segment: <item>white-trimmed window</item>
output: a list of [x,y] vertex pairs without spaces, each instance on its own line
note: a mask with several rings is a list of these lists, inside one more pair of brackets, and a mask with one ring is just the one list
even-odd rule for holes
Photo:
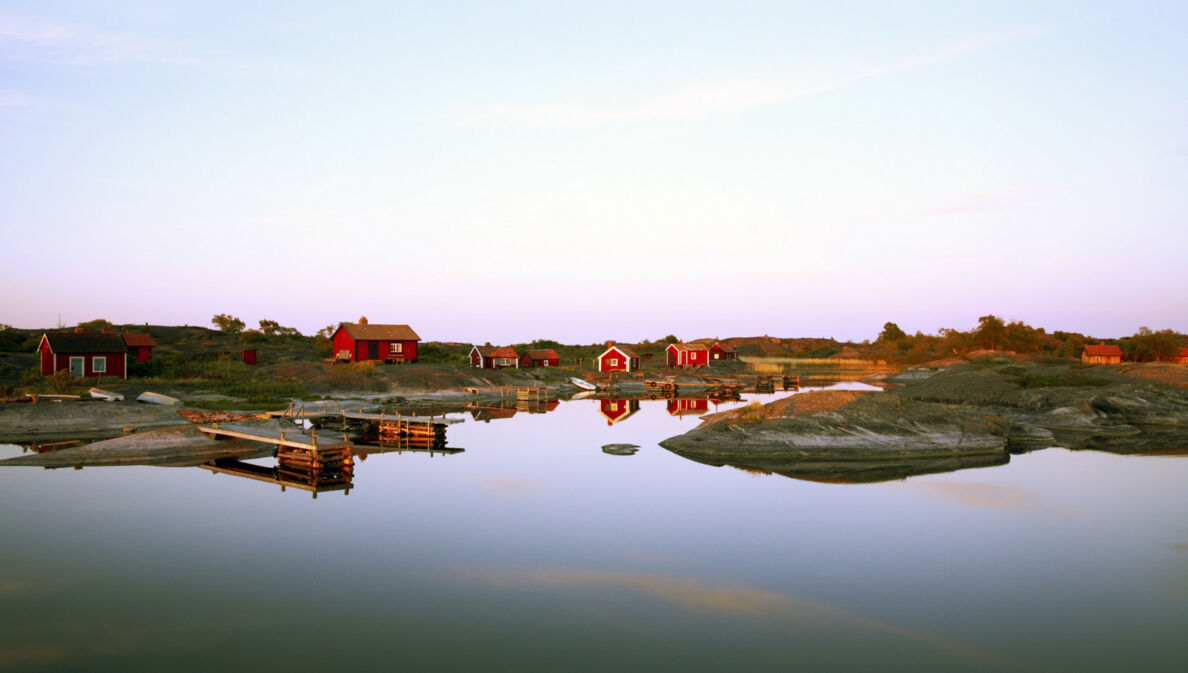
[[542,360],[542,365],[540,366],[548,367],[549,365],[549,360],[546,358]]
[[106,373],[106,368],[107,360],[106,356],[94,356],[92,360],[92,371],[97,374],[102,373]]
[[607,365],[610,366],[618,366],[619,362],[618,358],[608,358],[607,361]]
[[403,342],[389,342],[389,354],[402,354],[403,350]]

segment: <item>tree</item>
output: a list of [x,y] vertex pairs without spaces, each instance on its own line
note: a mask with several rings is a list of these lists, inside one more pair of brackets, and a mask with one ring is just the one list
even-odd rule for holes
[[243,331],[245,324],[241,319],[227,314],[219,314],[212,317],[211,322],[222,331],[231,334],[238,334]]
[[110,329],[114,326],[111,322],[105,319],[96,319],[80,323],[76,326],[86,331],[100,331],[104,329]]
[[322,328],[316,332],[315,337],[321,339],[329,340],[337,329],[337,325],[329,325],[323,328]]
[[979,325],[975,332],[975,337],[983,348],[996,349],[998,345],[1002,344],[1006,334],[1005,325],[1002,319],[993,315],[987,315],[979,318]]
[[276,320],[261,319],[259,322],[259,331],[266,335],[275,335],[281,327]]
[[668,335],[664,337],[663,342],[669,344],[679,343],[680,342],[679,338],[674,335]]
[[907,335],[899,326],[892,322],[886,322],[882,331],[877,338],[876,343],[890,343],[899,341],[905,338]]

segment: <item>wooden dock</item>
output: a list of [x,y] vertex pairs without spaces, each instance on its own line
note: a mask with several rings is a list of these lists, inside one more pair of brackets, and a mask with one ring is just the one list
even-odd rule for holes
[[275,468],[265,468],[235,461],[215,461],[203,467],[212,471],[225,473],[312,491],[316,495],[319,491],[349,489],[353,474],[352,444],[344,433],[339,440],[335,434],[319,437],[315,428],[309,435],[270,428],[261,428],[250,426],[221,426],[214,424],[198,428],[213,438],[229,438],[242,439],[272,445],[275,449],[277,464]]

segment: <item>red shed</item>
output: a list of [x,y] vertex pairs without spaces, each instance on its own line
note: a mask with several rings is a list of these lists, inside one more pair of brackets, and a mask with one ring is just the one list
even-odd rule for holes
[[255,366],[257,361],[257,349],[243,349],[241,352],[241,359],[244,364],[251,366]]
[[608,342],[606,351],[599,355],[597,359],[599,372],[624,371],[631,372],[639,369],[639,356],[634,352],[626,347]]
[[598,401],[598,407],[599,413],[605,417],[609,426],[624,420],[640,410],[640,400],[612,399]]
[[73,376],[94,377],[108,376],[127,379],[127,347],[120,335],[76,333],[44,333],[37,348],[41,361],[41,373],[48,376],[62,370],[69,371]]
[[1122,362],[1123,353],[1119,346],[1102,342],[1096,345],[1092,344],[1084,344],[1081,357],[1083,363],[1090,364],[1118,364]]
[[671,343],[666,350],[667,354],[667,365],[672,366],[683,366],[700,367],[708,365],[709,357],[709,351],[707,347],[698,343]]
[[124,341],[129,353],[134,361],[138,363],[150,362],[151,357],[151,350],[156,345],[150,334],[138,333],[127,333],[122,335]]
[[488,345],[484,346],[474,346],[469,355],[472,367],[498,369],[507,367],[516,368],[520,366],[519,354],[513,349],[509,347],[495,347]]
[[419,337],[408,325],[388,324],[369,324],[364,316],[359,323],[341,323],[332,336],[333,351],[336,359],[351,361],[381,360],[385,362],[416,362]]
[[715,360],[732,360],[737,359],[737,354],[735,350],[727,344],[720,342],[716,342],[709,348],[710,359]]
[[1188,364],[1188,346],[1185,346],[1182,350],[1171,358],[1172,362],[1180,364]]
[[544,350],[530,350],[525,352],[520,359],[520,368],[546,367],[555,367],[559,365],[559,355],[552,349]]

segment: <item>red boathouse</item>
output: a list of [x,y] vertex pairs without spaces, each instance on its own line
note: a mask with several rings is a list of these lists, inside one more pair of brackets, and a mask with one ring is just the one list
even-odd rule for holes
[[353,361],[416,362],[419,337],[408,325],[398,324],[369,324],[364,316],[358,323],[341,323],[332,336],[333,351],[336,360]]
[[597,357],[598,371],[603,372],[622,371],[631,372],[639,369],[639,356],[633,351],[623,346],[608,342],[606,351]]
[[139,363],[149,362],[151,358],[151,350],[156,345],[150,334],[138,333],[127,333],[122,335],[124,342],[133,361]]
[[666,350],[667,356],[667,365],[672,366],[681,366],[700,367],[708,365],[709,357],[709,350],[703,344],[693,343],[670,344]]
[[472,367],[493,369],[508,368],[518,368],[520,364],[520,356],[515,350],[509,347],[479,346],[475,345],[470,353],[470,362]]
[[552,349],[544,350],[530,350],[525,352],[520,359],[520,368],[546,367],[555,367],[559,365],[559,355]]
[[113,334],[74,333],[43,333],[37,349],[40,355],[41,374],[48,376],[60,371],[69,371],[72,376],[89,377],[113,377],[127,379],[127,348],[122,336]]

